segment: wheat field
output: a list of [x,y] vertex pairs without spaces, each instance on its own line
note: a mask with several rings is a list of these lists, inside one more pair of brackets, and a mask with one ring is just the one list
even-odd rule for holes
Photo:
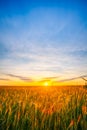
[[50,88],[38,87],[0,87],[0,130],[87,130],[87,90],[81,86],[62,86],[60,87],[48,87]]

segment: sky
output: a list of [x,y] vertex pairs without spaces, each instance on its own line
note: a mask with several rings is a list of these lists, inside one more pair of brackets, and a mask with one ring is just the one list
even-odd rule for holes
[[47,77],[58,77],[59,79],[70,78],[87,74],[87,4],[86,0],[20,0],[0,0],[0,82],[5,82],[16,81],[18,80],[28,82],[32,82],[33,80],[40,79]]

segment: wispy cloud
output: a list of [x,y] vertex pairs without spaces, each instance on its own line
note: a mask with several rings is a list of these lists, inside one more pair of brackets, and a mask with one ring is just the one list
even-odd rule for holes
[[47,79],[45,80],[49,79],[47,80],[56,79],[57,79],[61,76],[57,77],[47,77],[43,78],[43,80]]
[[0,78],[0,80],[6,81],[10,81],[10,79],[4,78]]
[[60,77],[44,77],[46,78],[42,78],[42,79],[38,81],[41,82],[48,82],[46,81],[50,82],[48,81],[53,81],[59,78]]
[[74,80],[78,79],[82,79],[87,81],[85,78],[87,78],[87,75],[83,75],[81,76],[80,76],[68,79],[59,80],[56,82],[64,82]]
[[4,74],[11,77],[17,78],[24,81],[30,82],[34,81],[30,78],[26,77],[24,77],[12,74]]
[[[81,23],[78,15],[70,11],[52,8],[33,8],[32,10],[25,15],[19,16],[7,17],[9,16],[3,17],[0,21],[0,29],[1,27],[0,34],[0,72],[6,73],[10,74],[8,76],[20,79],[20,80],[29,81],[27,80],[32,81],[32,78],[27,78],[28,76],[31,77],[35,76],[38,77],[46,77],[51,75],[55,77],[59,75],[61,76],[68,75],[72,77],[76,75],[84,74],[87,70],[87,57],[87,48],[86,44],[87,38],[86,36],[87,32],[86,28],[84,28],[84,22]],[[19,76],[15,75],[17,74],[21,76]]]
[[84,58],[85,57],[86,59],[87,55],[87,51],[86,47],[83,51],[83,49],[75,50],[71,51],[70,54],[71,55],[78,57],[83,57]]

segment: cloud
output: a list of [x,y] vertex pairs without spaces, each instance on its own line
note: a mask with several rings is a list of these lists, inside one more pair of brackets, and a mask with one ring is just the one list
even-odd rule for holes
[[46,78],[42,78],[45,79],[55,79],[60,77],[44,77]]
[[87,82],[87,78],[86,80],[84,77],[81,78]]
[[44,77],[46,78],[42,78],[39,82],[41,82],[52,81],[58,79],[60,77]]
[[0,80],[10,81],[10,79],[4,78],[0,78]]
[[87,55],[87,49],[85,47],[85,49],[73,50],[70,52],[69,53],[70,55],[78,57],[85,57],[86,59]]
[[33,80],[31,78],[20,76],[12,74],[6,74],[4,75],[8,76],[20,79],[20,80],[28,82],[32,82]]
[[7,57],[9,53],[9,49],[7,47],[4,43],[0,42],[0,59]]
[[[56,9],[42,9],[34,8],[34,9],[30,11],[30,13],[25,16],[21,16],[5,17],[0,23],[1,30],[0,31],[0,43],[2,43],[0,49],[0,72],[4,72],[10,74],[14,74],[16,78],[18,78],[25,81],[30,80],[31,82],[32,78],[28,78],[27,79],[28,75],[33,76],[48,76],[53,75],[51,76],[63,75],[67,74],[72,76],[73,73],[73,75],[84,74],[84,72],[87,72],[87,61],[86,59],[87,55],[87,51],[83,51],[87,48],[86,45],[86,35],[87,31],[83,28],[81,33],[80,25],[82,29],[82,23],[81,25],[77,16],[77,18],[73,15],[69,13],[68,15],[65,11],[63,11]],[[23,75],[21,76],[16,76],[15,74],[18,73],[18,75]],[[79,50],[82,49],[81,51]]]
[[87,71],[86,66],[86,61],[84,57],[80,57],[81,61],[77,56],[70,55],[69,52],[63,51],[64,50],[60,51],[59,49],[50,47],[50,48],[43,49],[40,47],[37,48],[35,45],[35,50],[31,49],[32,53],[25,52],[27,53],[18,52],[13,53],[8,60],[4,59],[1,60],[1,62],[0,66],[1,72],[11,73],[15,74],[17,73],[22,76],[25,77],[29,75],[32,77],[33,76],[37,76],[43,75],[44,77],[47,76],[54,76],[66,74],[74,76],[71,74],[77,75],[82,73],[83,74]]
[[65,79],[57,81],[58,82],[64,82],[74,80],[78,79],[82,79],[87,81],[85,78],[87,78],[87,75],[84,75],[80,76],[68,79]]

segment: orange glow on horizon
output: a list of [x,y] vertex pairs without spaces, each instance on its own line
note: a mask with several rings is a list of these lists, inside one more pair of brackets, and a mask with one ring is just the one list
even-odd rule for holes
[[64,82],[52,81],[50,78],[49,80],[45,80],[44,82],[44,80],[40,81],[36,81],[34,80],[30,82],[26,81],[16,80],[0,80],[0,87],[1,85],[14,86],[47,86],[45,87],[50,86],[54,86],[67,85],[83,85],[86,83],[84,81],[80,79],[78,80],[76,80]]

